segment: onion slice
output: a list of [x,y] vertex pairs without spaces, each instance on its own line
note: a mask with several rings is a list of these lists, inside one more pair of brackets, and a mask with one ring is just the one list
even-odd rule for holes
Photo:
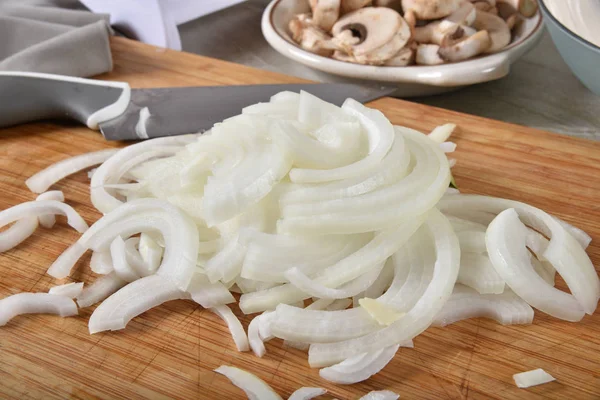
[[18,220],[8,229],[0,233],[0,253],[7,251],[17,246],[31,236],[35,231],[37,229],[39,220],[35,217],[25,217]]
[[432,326],[446,326],[465,319],[483,317],[492,319],[503,325],[522,324],[532,324],[534,316],[534,311],[529,305],[510,290],[506,290],[500,294],[480,294],[475,290],[463,285],[457,284],[452,294],[449,299],[433,321]]
[[[573,295],[561,291],[553,287],[537,274],[531,264],[529,252],[526,247],[528,230],[519,219],[517,212],[513,209],[507,209],[499,214],[491,223],[486,234],[486,241],[490,258],[497,272],[514,292],[532,306],[555,317],[571,321],[578,321],[582,319],[586,310],[590,313],[594,311],[598,298],[594,279],[598,280],[596,273],[580,245],[575,240],[568,232],[554,220],[550,218],[553,223],[553,236],[544,256],[550,261],[555,260],[553,264],[558,272],[562,274]],[[576,253],[579,249],[585,257],[576,258]],[[586,305],[586,309],[582,308],[582,303]]]
[[381,390],[377,391],[372,391],[367,394],[359,399],[360,400],[397,400],[400,396],[397,394],[391,391],[387,390]]
[[94,251],[91,258],[90,263],[90,267],[93,272],[97,274],[105,275],[111,273],[114,269],[110,251]]
[[368,379],[373,375],[377,373],[385,367],[393,358],[400,346],[394,345],[373,352],[360,354],[349,358],[337,364],[320,370],[319,375],[323,378],[329,381],[340,384],[354,384]]
[[247,395],[249,400],[283,400],[268,384],[256,376],[244,370],[229,366],[222,365],[214,371],[225,376],[236,386],[243,390]]
[[35,193],[42,193],[55,183],[70,175],[93,166],[102,163],[119,151],[119,149],[108,149],[100,151],[88,153],[68,158],[51,165],[45,169],[28,178],[25,183],[30,190]]
[[451,294],[458,274],[460,259],[460,251],[458,241],[448,220],[434,208],[429,214],[426,225],[435,243],[436,260],[432,279],[424,293],[414,306],[401,318],[392,324],[380,330],[361,337],[335,343],[319,344],[311,345],[309,352],[309,365],[314,366],[329,366],[360,353],[373,351],[410,340],[425,330],[432,322]]
[[90,285],[85,287],[76,299],[77,303],[80,308],[88,307],[102,301],[127,284],[128,283],[118,277],[114,271],[98,278]]
[[[51,200],[59,201],[64,203],[64,195],[62,191],[51,191],[45,192],[36,197],[36,201]],[[49,214],[47,215],[43,215],[39,216],[39,222],[43,227],[48,229],[53,227],[56,221],[55,214]]]
[[557,380],[541,368],[537,369],[512,375],[517,387],[522,388],[526,388],[550,382]]
[[0,212],[0,227],[24,218],[33,217],[39,218],[39,216],[50,214],[58,214],[67,216],[68,224],[81,233],[85,232],[88,228],[87,224],[83,219],[73,208],[66,204],[55,200],[46,200],[42,201],[34,201],[22,203],[4,210]]
[[288,400],[309,400],[327,393],[327,390],[323,388],[309,387],[302,387],[291,394]]
[[89,328],[90,334],[108,330],[117,330],[124,329],[128,322],[133,318],[152,308],[157,306],[167,301],[185,298],[185,293],[180,290],[176,285],[167,279],[158,275],[151,275],[137,280],[127,285],[113,294],[100,305],[92,314],[89,320]]
[[48,292],[50,294],[64,296],[73,299],[79,296],[83,290],[84,282],[74,282],[67,284],[56,286],[51,287]]
[[249,350],[249,345],[248,338],[240,321],[228,306],[222,305],[220,306],[209,308],[209,310],[218,315],[227,325],[231,333],[233,339],[238,351],[243,352]]
[[75,302],[70,298],[65,296],[43,293],[20,293],[0,299],[0,326],[4,326],[9,321],[16,316],[24,314],[40,313],[49,314],[56,314],[65,317],[77,315],[78,311]]

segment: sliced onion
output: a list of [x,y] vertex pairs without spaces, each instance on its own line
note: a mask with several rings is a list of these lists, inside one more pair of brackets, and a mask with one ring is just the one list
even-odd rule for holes
[[461,283],[475,289],[482,294],[498,294],[503,292],[505,287],[505,282],[496,271],[489,258],[486,253],[482,254],[463,252],[461,247],[461,263],[457,282]]
[[460,251],[457,239],[448,221],[441,213],[434,209],[430,212],[426,225],[434,241],[437,258],[432,279],[423,295],[415,305],[401,318],[391,325],[380,330],[361,337],[335,343],[311,345],[309,352],[309,365],[314,366],[326,366],[334,364],[362,352],[369,352],[410,340],[423,331],[430,325],[451,294],[458,274],[460,259]]
[[[122,204],[122,202],[109,193],[103,186],[108,183],[117,183],[121,176],[125,174],[127,170],[135,166],[130,160],[135,160],[139,163],[144,161],[148,158],[139,158],[139,156],[150,151],[163,148],[166,146],[181,146],[194,140],[196,135],[185,135],[183,136],[175,136],[165,137],[144,141],[127,147],[120,150],[111,156],[97,169],[92,178],[91,185],[91,200],[94,206],[100,211],[104,213],[108,213]],[[125,170],[123,164],[127,164]]]
[[78,311],[75,302],[69,297],[44,293],[20,293],[0,299],[0,326],[4,326],[9,321],[16,316],[24,314],[40,313],[49,314],[56,314],[64,317],[77,315]]
[[[38,201],[49,200],[53,200],[61,202],[64,202],[64,195],[62,191],[49,191],[41,194],[35,199]],[[39,223],[45,228],[52,228],[56,221],[54,213],[47,215],[43,215],[39,216]]]
[[39,220],[35,217],[26,217],[19,219],[8,229],[0,233],[0,253],[7,251],[17,246],[31,236],[35,231],[37,229]]
[[246,248],[238,236],[237,236],[230,239],[221,250],[208,260],[205,266],[205,271],[212,283],[221,280],[228,282],[232,280],[240,274],[246,252]]
[[[529,254],[526,245],[528,230],[521,222],[517,213],[514,209],[509,209],[500,213],[489,226],[486,237],[489,255],[495,269],[513,291],[532,306],[555,317],[571,321],[579,321],[585,313],[581,303],[574,296],[556,289],[547,283],[536,273],[531,264]],[[598,298],[592,284],[580,280],[590,278],[585,269],[587,265],[579,263],[574,257],[575,248],[584,251],[579,244],[557,223],[552,219],[555,224],[552,239],[545,254],[547,259],[560,260],[554,264],[559,273],[565,272],[564,278],[567,284],[583,300],[592,307],[591,312],[595,309]],[[551,250],[557,249],[557,241],[561,241],[560,248],[554,256],[547,257]]]
[[291,284],[309,295],[322,298],[341,299],[351,297],[363,292],[371,286],[378,277],[385,263],[381,263],[364,274],[336,289],[327,287],[311,279],[304,274],[296,267],[286,271],[285,276]]
[[454,289],[453,293],[433,322],[432,326],[445,326],[465,319],[483,317],[492,319],[503,325],[522,324],[531,324],[533,321],[534,313],[532,308],[524,301],[511,291],[507,290],[500,294],[480,294],[476,291],[463,285],[457,284]]
[[138,248],[139,253],[149,273],[153,273],[157,270],[160,265],[163,256],[164,250],[152,237],[149,233],[141,233]]
[[394,345],[369,353],[365,353],[354,356],[334,365],[320,370],[319,375],[323,378],[329,381],[340,384],[354,384],[368,379],[373,375],[377,373],[385,367],[393,358],[400,346]]
[[247,395],[249,400],[283,400],[268,384],[256,376],[238,368],[227,366],[221,366],[214,371],[225,376],[236,386],[243,390]]
[[117,235],[130,236],[140,232],[157,231],[161,232],[166,244],[165,253],[162,263],[157,273],[176,283],[181,290],[185,290],[194,274],[199,240],[197,227],[177,208],[164,201],[152,199],[139,199],[127,203],[101,218],[66,252],[57,259],[47,272],[51,275],[58,278],[66,277],[79,257],[89,248],[97,251],[106,250]]
[[192,278],[187,290],[191,299],[205,308],[211,308],[235,302],[235,299],[227,288],[219,282],[211,283],[205,274],[195,273]]
[[[283,233],[292,234],[343,234],[367,232],[395,226],[432,208],[443,195],[450,181],[448,162],[443,152],[426,137],[417,131],[397,128],[397,132],[401,132],[412,155],[416,158],[415,166],[409,175],[398,182],[375,191],[354,197],[313,203],[284,205],[281,212],[282,218],[278,223],[278,230]],[[363,212],[368,209],[368,213]]]
[[377,321],[380,325],[384,326],[388,326],[404,316],[405,313],[396,311],[395,309],[383,302],[373,299],[364,297],[360,299],[358,303],[364,309],[368,312],[371,317]]
[[453,132],[457,125],[450,123],[435,127],[428,135],[429,138],[434,141],[441,144],[447,141],[447,139],[451,136]]
[[[356,252],[327,268],[316,278],[316,282],[328,287],[338,287],[356,278],[374,268],[383,262],[409,239],[422,223],[422,217],[417,217],[396,228],[379,233],[368,243]],[[240,307],[244,313],[251,313],[275,308],[280,303],[288,304],[311,297],[291,285],[286,284],[265,291],[245,294],[240,297]]]
[[540,368],[533,370],[529,371],[520,373],[513,375],[513,378],[517,387],[522,388],[526,388],[555,381],[556,379],[545,371]]
[[88,307],[102,301],[127,284],[128,283],[118,277],[114,271],[106,275],[101,276],[90,285],[85,287],[76,299],[77,303],[80,308]]
[[263,357],[266,352],[264,342],[272,339],[271,330],[271,322],[274,316],[274,312],[264,312],[264,313],[254,318],[250,323],[248,330],[248,338],[250,347],[256,356]]
[[84,282],[74,282],[70,283],[51,287],[48,292],[50,294],[64,296],[73,299],[79,296],[83,290]]
[[366,395],[361,397],[359,400],[397,400],[400,396],[397,394],[391,391],[387,390],[380,390],[378,391],[372,391],[367,394]]
[[89,320],[89,328],[90,334],[108,330],[117,330],[124,329],[128,322],[133,318],[152,308],[157,306],[167,301],[185,298],[185,293],[180,290],[175,284],[161,276],[157,275],[152,275],[137,280],[128,284],[109,297],[96,308]]
[[379,111],[365,107],[360,103],[349,98],[342,107],[343,111],[358,119],[365,130],[369,138],[369,154],[364,158],[351,164],[336,168],[324,170],[295,168],[290,171],[290,177],[291,181],[296,183],[319,182],[324,182],[350,178],[359,175],[365,170],[375,167],[385,156],[391,148],[394,141],[394,130],[392,125],[383,114]]
[[457,146],[456,143],[452,142],[444,142],[439,145],[441,150],[445,153],[451,153],[455,151]]
[[458,237],[461,249],[461,252],[478,253],[484,253],[487,251],[485,241],[485,231],[461,231],[456,233]]
[[248,338],[241,323],[229,307],[224,305],[214,307],[208,309],[218,315],[227,324],[230,331],[233,339],[238,351],[243,352],[249,350],[249,345]]
[[80,232],[84,232],[88,229],[88,225],[83,219],[73,208],[66,204],[58,201],[48,200],[36,201],[22,203],[4,210],[0,212],[0,227],[1,227],[24,218],[34,217],[38,218],[43,215],[56,214],[65,215],[70,226]]
[[323,388],[309,387],[302,387],[291,394],[288,400],[309,400],[327,393],[327,390]]
[[97,274],[105,275],[111,273],[114,269],[110,251],[94,251],[91,258],[90,263],[90,267],[93,272]]
[[95,152],[87,153],[65,159],[54,164],[30,177],[25,183],[30,190],[35,193],[43,193],[52,185],[66,177],[82,170],[102,163],[119,151],[119,149],[108,149]]

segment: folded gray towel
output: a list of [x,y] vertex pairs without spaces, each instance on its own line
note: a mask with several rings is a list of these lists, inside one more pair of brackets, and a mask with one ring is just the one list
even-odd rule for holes
[[112,60],[109,43],[109,36],[112,32],[109,25],[109,15],[95,14],[85,10],[57,8],[51,6],[68,6],[72,4],[78,7],[76,2],[44,0],[23,1],[19,0],[0,0],[0,70],[40,72],[85,77],[99,74],[112,70]]

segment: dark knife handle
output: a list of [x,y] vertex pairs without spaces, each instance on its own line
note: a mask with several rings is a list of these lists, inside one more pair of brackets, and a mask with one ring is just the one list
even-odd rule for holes
[[127,83],[85,79],[59,75],[23,72],[0,71],[0,127],[4,127],[42,119],[57,118],[61,119],[65,118],[77,120],[92,129],[98,129],[98,124],[121,115],[127,107],[130,99],[131,89]]

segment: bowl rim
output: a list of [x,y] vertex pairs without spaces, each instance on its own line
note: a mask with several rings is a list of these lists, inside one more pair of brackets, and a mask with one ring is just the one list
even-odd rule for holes
[[274,10],[282,0],[272,0],[268,6],[268,21],[273,31],[279,38],[308,56],[329,61],[339,62],[346,64],[351,64],[356,67],[359,68],[373,67],[389,69],[401,69],[403,70],[410,69],[442,67],[448,67],[471,61],[482,60],[495,55],[499,55],[507,53],[514,49],[523,45],[535,35],[543,26],[543,18],[541,12],[537,11],[538,17],[538,21],[529,34],[517,42],[511,43],[498,52],[489,54],[481,55],[470,59],[438,65],[420,65],[396,66],[365,65],[345,62],[310,52],[297,45],[296,43],[292,43],[280,34],[276,28],[275,30],[274,17]]
[[566,26],[553,15],[545,4],[544,0],[539,0],[540,8],[542,8],[546,17],[555,23],[559,28],[567,33],[567,35],[584,45],[590,47],[594,50],[600,52],[600,47],[592,43],[586,39],[578,35]]

